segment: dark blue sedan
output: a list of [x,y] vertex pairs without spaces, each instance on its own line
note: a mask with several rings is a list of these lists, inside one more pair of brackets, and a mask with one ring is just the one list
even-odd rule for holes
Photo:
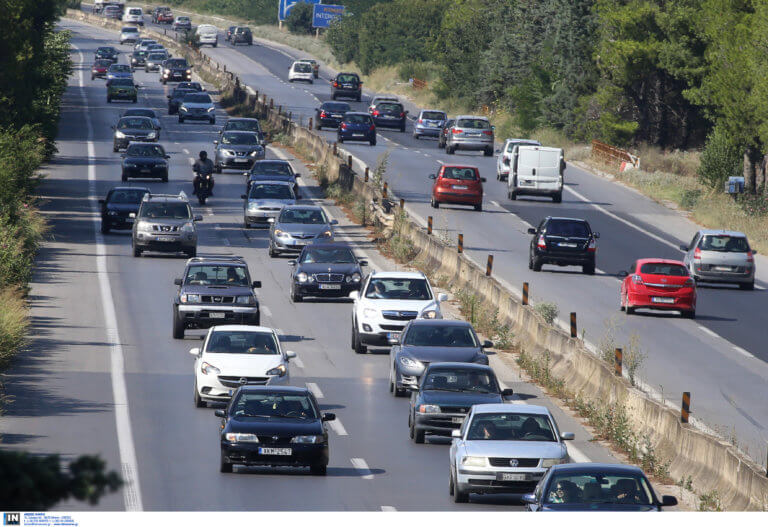
[[376,146],[376,127],[370,115],[366,113],[358,112],[347,112],[341,121],[338,129],[337,140],[340,144],[346,141],[360,141],[369,142],[371,146]]
[[329,459],[328,437],[325,422],[335,420],[335,413],[321,413],[316,399],[307,388],[287,386],[261,386],[245,385],[238,388],[226,409],[216,411],[214,415],[223,418],[220,436],[221,453],[220,472],[231,473],[234,465],[259,466],[307,466],[312,474],[325,476]]
[[144,196],[150,192],[149,188],[141,187],[115,187],[109,191],[105,199],[99,200],[101,207],[101,232],[105,234],[109,233],[111,229],[130,229],[133,224],[133,219],[130,214],[137,214],[140,205]]

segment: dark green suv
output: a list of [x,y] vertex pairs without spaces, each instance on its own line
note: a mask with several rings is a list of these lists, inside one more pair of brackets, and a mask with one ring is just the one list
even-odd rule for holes
[[120,78],[116,79],[113,79],[107,82],[107,102],[109,103],[115,100],[128,100],[134,103],[137,103],[138,88],[133,79],[125,78]]

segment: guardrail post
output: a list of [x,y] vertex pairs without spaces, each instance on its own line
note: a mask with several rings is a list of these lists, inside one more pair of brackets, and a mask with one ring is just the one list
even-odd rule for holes
[[486,272],[486,276],[490,277],[492,274],[493,262],[494,256],[491,254],[489,254],[487,259]]
[[522,298],[522,305],[528,305],[529,303],[529,283],[524,281],[523,285]]
[[278,108],[278,115],[282,116],[283,115],[282,112],[282,105],[279,105]]
[[310,131],[313,127],[313,119],[314,118],[310,117],[308,123],[308,129],[310,129]]
[[353,158],[351,154],[349,156],[348,154],[347,165],[351,170],[353,162]]
[[388,192],[388,183],[386,182],[383,183],[382,193],[382,197],[385,199],[387,198]]
[[404,209],[405,203],[404,199],[402,198],[400,198],[399,205],[401,210]]
[[623,376],[623,370],[622,372],[623,364],[623,352],[621,348],[615,348],[614,357],[615,375],[621,377]]
[[337,144],[335,141],[333,144],[333,155],[336,156],[338,151],[337,150]]
[[274,107],[274,102],[272,98],[270,98],[269,104],[269,108],[271,111]]
[[458,235],[458,242],[457,246],[458,250],[458,253],[463,253],[463,248],[464,242],[463,235],[464,234],[460,233]]
[[681,413],[681,423],[689,423],[690,405],[690,392],[683,392],[682,400]]
[[571,312],[570,315],[570,334],[571,338],[577,338],[578,335],[577,330],[577,321],[576,312]]
[[288,119],[291,120],[292,120],[292,112],[289,112],[288,115]]
[[427,233],[431,235],[433,230],[433,218],[432,216],[428,216],[427,227]]
[[369,180],[369,167],[366,166],[364,176],[364,182],[366,182],[366,184]]

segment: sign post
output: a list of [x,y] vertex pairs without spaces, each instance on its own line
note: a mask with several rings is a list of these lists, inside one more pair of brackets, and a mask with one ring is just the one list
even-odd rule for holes
[[317,3],[313,7],[313,27],[318,29],[330,27],[331,23],[336,20],[341,18],[343,16],[345,7],[342,5],[324,5]]

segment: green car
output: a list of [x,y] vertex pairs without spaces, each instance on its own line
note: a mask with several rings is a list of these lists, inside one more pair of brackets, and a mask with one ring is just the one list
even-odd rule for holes
[[137,102],[138,86],[134,83],[133,79],[125,78],[119,78],[117,79],[113,79],[107,82],[107,101],[109,104],[113,100],[129,100],[135,103]]

